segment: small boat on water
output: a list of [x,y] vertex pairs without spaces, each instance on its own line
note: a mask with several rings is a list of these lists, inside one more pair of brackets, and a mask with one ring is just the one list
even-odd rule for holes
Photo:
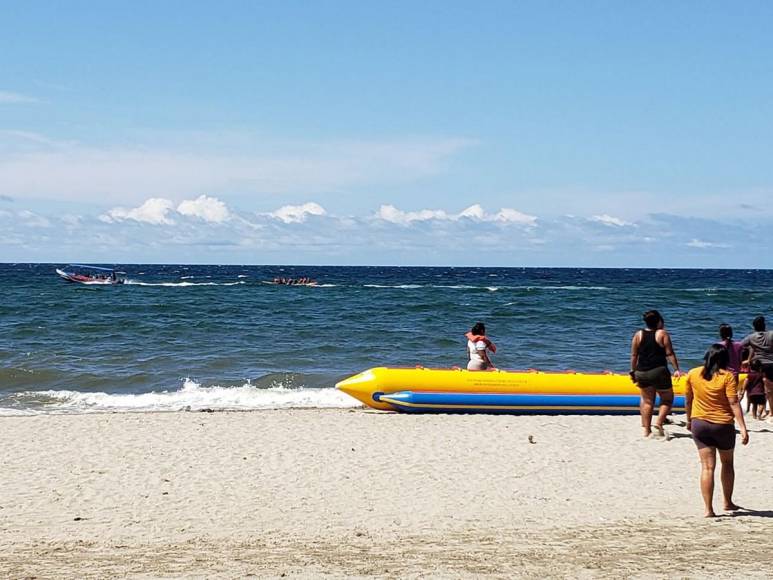
[[[639,410],[639,391],[627,375],[610,373],[547,372],[533,370],[523,371],[471,371],[459,369],[395,368],[380,367],[370,369],[339,382],[337,388],[374,409],[413,413],[477,413],[522,414],[637,414]],[[674,411],[684,411],[684,378],[674,381]]]
[[63,279],[68,282],[90,285],[116,285],[125,283],[125,279],[117,275],[125,273],[113,269],[101,267],[78,264],[71,264],[61,269],[57,268],[56,273]]

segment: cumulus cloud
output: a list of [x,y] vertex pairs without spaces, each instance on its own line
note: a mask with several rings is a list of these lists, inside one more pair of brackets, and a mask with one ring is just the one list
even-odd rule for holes
[[488,214],[479,204],[475,204],[457,213],[450,213],[441,209],[424,209],[416,211],[403,211],[390,204],[380,206],[374,217],[381,220],[401,225],[409,225],[415,222],[438,221],[457,221],[466,219],[483,222],[497,222],[507,224],[516,224],[528,226],[536,226],[537,218],[510,208],[503,208],[494,214]]
[[29,96],[14,92],[4,91],[0,91],[0,105],[5,104],[16,104],[35,103],[39,102],[39,99]]
[[101,221],[108,223],[130,220],[155,225],[173,225],[177,222],[172,218],[175,213],[182,216],[194,218],[210,223],[221,223],[231,218],[231,213],[226,204],[216,198],[202,195],[192,200],[184,200],[178,204],[176,208],[174,202],[165,198],[149,198],[142,204],[135,208],[115,207],[99,217]]
[[421,222],[431,220],[446,220],[451,218],[444,210],[430,210],[426,209],[413,212],[408,212],[400,210],[394,206],[389,204],[380,206],[374,217],[378,219],[392,223],[403,225],[407,225],[413,222]]
[[321,206],[314,202],[308,202],[301,205],[286,205],[268,214],[271,217],[280,220],[286,224],[295,223],[302,223],[306,221],[309,216],[323,216],[327,214],[326,210]]
[[537,220],[536,216],[532,216],[510,208],[503,208],[493,216],[492,220],[499,222],[519,224],[528,226],[532,226],[536,225]]
[[611,227],[619,227],[634,226],[634,224],[626,221],[620,218],[616,217],[606,214],[601,214],[599,215],[595,215],[590,218],[591,221],[605,225]]
[[104,221],[111,222],[129,220],[156,225],[171,225],[175,222],[168,217],[169,212],[173,210],[174,206],[173,201],[162,198],[150,198],[137,208],[129,209],[118,207],[112,209],[99,218]]
[[196,200],[185,200],[178,205],[177,212],[183,215],[198,218],[207,222],[216,223],[220,223],[229,219],[230,213],[227,207],[223,202],[216,198],[201,195]]

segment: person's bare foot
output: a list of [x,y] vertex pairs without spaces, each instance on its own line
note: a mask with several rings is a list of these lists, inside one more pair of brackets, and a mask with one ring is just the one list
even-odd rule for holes
[[643,428],[643,437],[646,439],[651,437],[652,435],[652,431],[649,429]]
[[662,426],[656,425],[652,425],[653,433],[653,437],[657,439],[662,440],[668,441],[669,437],[667,432]]
[[705,513],[704,517],[707,518],[712,518],[716,517],[716,515],[714,511],[709,511]]
[[725,511],[736,511],[742,509],[741,507],[733,503],[729,503],[731,504],[726,504],[724,508]]

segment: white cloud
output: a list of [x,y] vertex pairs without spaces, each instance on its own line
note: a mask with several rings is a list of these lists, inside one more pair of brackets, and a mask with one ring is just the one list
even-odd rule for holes
[[605,214],[600,215],[595,215],[590,218],[591,221],[595,222],[611,227],[619,227],[634,226],[634,224],[626,221],[620,218]]
[[300,205],[286,205],[266,215],[279,220],[287,224],[292,223],[304,223],[309,216],[323,216],[327,213],[325,209],[317,203],[310,202]]
[[137,205],[147,196],[168,198],[178,203],[193,191],[221,192],[238,190],[242,193],[305,194],[323,193],[368,184],[405,183],[441,172],[446,159],[473,144],[462,139],[410,140],[386,142],[351,141],[343,142],[256,143],[244,136],[211,143],[194,140],[189,144],[180,141],[162,146],[97,148],[57,141],[43,135],[14,130],[11,146],[7,144],[0,158],[0,190],[11,191],[20,199],[102,202],[108,195],[116,204]]
[[50,227],[50,221],[46,218],[28,210],[23,210],[18,212],[18,217],[22,220],[25,225],[32,227],[41,227],[45,228]]
[[493,218],[494,221],[519,224],[529,226],[536,226],[537,217],[529,215],[510,208],[502,208]]
[[183,215],[188,216],[196,217],[207,222],[220,223],[229,219],[230,213],[226,205],[217,198],[202,195],[194,200],[185,200],[178,205],[177,212]]
[[0,131],[0,137],[4,137],[8,141],[17,144],[20,142],[25,142],[29,144],[43,146],[47,148],[54,147],[59,148],[75,146],[77,143],[73,141],[61,141],[36,132],[19,130],[4,129]]
[[168,213],[173,210],[174,205],[172,201],[162,198],[150,198],[137,208],[129,209],[119,207],[112,209],[100,217],[101,221],[109,222],[129,220],[156,225],[171,225],[175,222],[168,217]]
[[475,204],[462,211],[459,215],[461,217],[481,220],[485,219],[485,212],[480,204]]
[[444,210],[430,210],[426,209],[413,212],[407,212],[400,210],[392,205],[382,205],[376,213],[376,218],[392,223],[403,225],[407,225],[413,222],[419,222],[431,220],[446,220],[451,218]]
[[16,104],[35,103],[39,102],[39,99],[18,93],[14,92],[4,91],[0,91],[0,104]]
[[697,238],[693,238],[691,241],[686,244],[689,247],[697,248],[701,249],[712,248],[729,248],[733,246],[723,243],[718,243],[706,241]]
[[414,222],[437,221],[458,221],[462,219],[469,219],[484,222],[498,222],[508,224],[516,224],[528,226],[536,225],[537,218],[510,208],[502,208],[495,215],[487,214],[480,204],[475,204],[456,214],[449,213],[441,209],[424,209],[416,211],[403,211],[390,204],[380,206],[374,218],[393,223],[403,225],[408,225]]

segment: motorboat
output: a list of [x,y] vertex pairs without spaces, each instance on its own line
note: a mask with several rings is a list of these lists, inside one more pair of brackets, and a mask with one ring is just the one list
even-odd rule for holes
[[116,285],[125,283],[125,278],[120,277],[119,274],[126,274],[123,272],[119,272],[111,268],[100,267],[80,264],[71,264],[61,269],[57,268],[56,273],[63,279],[68,282],[90,285]]

